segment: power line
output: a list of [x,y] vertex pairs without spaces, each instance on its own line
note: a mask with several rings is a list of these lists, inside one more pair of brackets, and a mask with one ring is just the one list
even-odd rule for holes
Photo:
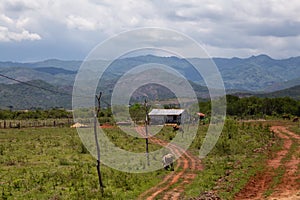
[[[6,78],[7,79],[12,80],[21,84],[27,85],[28,86],[37,88],[43,90],[58,94],[70,96],[74,97],[87,98],[93,98],[89,96],[77,95],[73,95],[68,93],[55,90],[48,88],[43,87],[23,81],[10,77],[0,73],[0,77]],[[102,100],[102,102],[108,105],[111,105],[105,101]]]
[[71,94],[67,93],[54,90],[47,88],[46,88],[32,84],[28,82],[25,82],[11,77],[5,76],[7,75],[0,74],[0,76],[10,80],[12,80],[22,84],[27,85],[31,87],[33,87],[47,91],[54,93],[66,95],[72,96]]

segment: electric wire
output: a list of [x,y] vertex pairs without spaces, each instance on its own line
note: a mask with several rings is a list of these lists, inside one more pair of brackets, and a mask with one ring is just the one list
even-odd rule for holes
[[[68,93],[55,90],[48,88],[43,87],[23,81],[10,77],[0,73],[0,77],[6,78],[7,79],[12,80],[21,84],[27,85],[28,86],[37,88],[41,90],[49,91],[49,92],[58,94],[70,96],[74,97],[85,98],[92,98],[89,96],[77,95],[73,95]],[[102,100],[102,102],[108,105],[111,105],[107,102]]]

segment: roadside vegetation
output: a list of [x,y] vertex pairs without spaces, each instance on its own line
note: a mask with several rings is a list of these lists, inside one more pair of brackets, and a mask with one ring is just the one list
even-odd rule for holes
[[68,118],[72,118],[72,113],[67,111],[63,109],[52,109],[48,110],[20,110],[16,111],[8,110],[0,110],[0,120],[18,120],[37,119],[57,119]]
[[[102,165],[101,168],[105,187],[103,197],[100,192],[96,168],[96,160],[89,153],[82,144],[75,129],[67,128],[30,128],[26,129],[0,129],[0,199],[134,199],[142,192],[158,183],[167,172],[163,170],[159,170],[151,173],[139,174],[134,174],[121,172]],[[124,138],[115,140],[116,144],[121,143],[124,147]],[[139,143],[135,146],[140,146],[143,144]]]
[[[135,199],[144,191],[159,183],[169,172],[164,170],[142,174],[133,174],[121,172],[102,165],[101,168],[105,187],[103,197],[100,192],[96,168],[96,160],[89,153],[81,142],[75,129],[67,127],[58,127],[54,128],[44,127],[42,128],[12,128],[0,129],[0,199]],[[215,193],[223,199],[233,199],[235,194],[239,192],[247,183],[250,177],[264,170],[264,164],[270,154],[279,150],[282,145],[282,139],[276,137],[270,129],[272,125],[279,123],[278,118],[283,123],[290,121],[295,117],[300,115],[300,102],[289,98],[277,98],[273,99],[252,97],[240,98],[233,96],[227,96],[227,117],[223,131],[215,147],[202,161],[205,170],[197,172],[197,176],[192,183],[186,186],[184,194],[185,198],[197,197],[204,192],[210,191]],[[110,126],[106,129],[106,133],[115,144],[121,148],[138,152],[143,152],[145,147],[145,140],[130,136],[125,136],[115,124],[111,110],[105,109],[99,113],[99,121],[101,125],[105,124]],[[25,120],[29,121],[40,119],[69,119],[73,116],[68,111],[57,109],[50,110],[16,111],[0,110],[0,120]],[[209,125],[200,123],[197,135],[189,149],[193,154],[197,156]],[[131,116],[135,122],[143,123],[145,111],[142,105],[135,104],[130,109]],[[172,140],[177,133],[170,127],[165,126],[156,136],[166,141]],[[203,101],[198,104],[202,113],[206,113],[209,120],[210,112],[210,101]],[[291,130],[298,134],[300,133],[298,122],[290,126]],[[157,144],[150,144],[150,151],[160,148]],[[270,121],[252,121],[247,119],[273,119]],[[277,179],[274,179],[273,186],[277,185]],[[271,188],[267,193],[273,192]],[[281,118],[290,119],[284,121]]]
[[[269,129],[270,125],[268,124],[248,122],[238,122],[232,119],[227,119],[224,128],[216,145],[210,153],[202,160],[205,170],[199,172],[195,181],[186,188],[185,195],[189,197],[197,197],[206,191],[214,192],[222,199],[233,199],[234,195],[242,189],[248,181],[250,177],[263,170],[264,166],[264,163],[268,156],[268,150],[271,150],[272,143],[278,143]],[[203,140],[206,126],[205,128],[204,126],[191,146],[191,151],[195,151],[195,149],[200,149]]]

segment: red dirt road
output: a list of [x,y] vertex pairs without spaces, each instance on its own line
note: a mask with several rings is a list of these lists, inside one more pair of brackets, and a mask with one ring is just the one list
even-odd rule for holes
[[[170,172],[159,184],[152,188],[146,191],[139,196],[139,199],[143,199],[151,200],[159,198],[160,199],[167,200],[171,199],[174,200],[179,199],[184,191],[184,186],[192,182],[196,176],[196,172],[203,169],[200,159],[190,153],[179,147],[168,142],[162,140],[155,137],[149,137],[150,142],[158,144],[162,146],[165,146],[175,155],[183,154],[181,156],[177,161],[177,165],[174,171]],[[145,136],[145,131],[144,127],[137,127],[137,130],[141,135]],[[170,144],[167,146],[165,145]]]
[[[267,161],[267,167],[265,171],[256,175],[254,178],[253,176],[243,190],[236,195],[236,200],[242,200],[246,199],[257,200],[263,199],[278,200],[300,200],[300,175],[299,171],[300,161],[300,136],[288,130],[282,126],[274,126],[270,129],[275,132],[275,134],[283,140],[283,145],[282,150],[278,151],[275,156]],[[277,177],[278,179],[278,171],[283,171],[282,177],[276,185],[272,188],[272,182],[274,185],[274,178]],[[267,197],[266,196],[265,192],[269,190],[273,191],[271,195]],[[294,149],[292,149],[292,145],[294,145]]]

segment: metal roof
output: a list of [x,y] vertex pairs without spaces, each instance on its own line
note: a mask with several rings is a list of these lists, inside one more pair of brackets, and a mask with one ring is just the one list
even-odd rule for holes
[[183,113],[184,111],[184,109],[154,109],[148,114],[151,116],[160,116],[175,115],[179,115]]

